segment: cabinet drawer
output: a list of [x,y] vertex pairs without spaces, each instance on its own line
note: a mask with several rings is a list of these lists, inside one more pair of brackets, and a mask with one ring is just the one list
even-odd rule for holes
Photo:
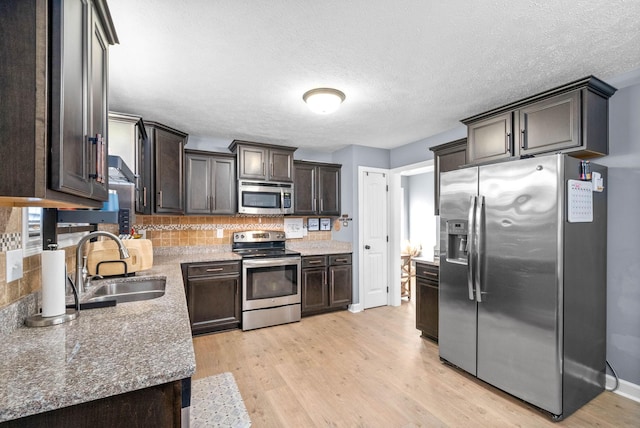
[[330,255],[329,258],[329,264],[333,266],[336,265],[351,265],[352,263],[352,255],[350,254],[340,254],[336,255]]
[[416,262],[416,277],[423,278],[434,282],[437,284],[439,280],[439,267],[436,265],[425,263]]
[[196,277],[217,275],[233,273],[240,273],[240,261],[235,262],[216,263],[196,264],[190,264],[187,269],[187,275],[189,278]]
[[327,265],[327,260],[326,256],[308,256],[302,258],[301,263],[302,268],[322,267]]

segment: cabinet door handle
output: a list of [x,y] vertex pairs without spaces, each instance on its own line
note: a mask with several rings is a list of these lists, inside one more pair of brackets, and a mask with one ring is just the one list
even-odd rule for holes
[[271,173],[270,173],[273,178],[274,175],[274,165],[275,164],[271,163]]
[[320,212],[323,212],[323,198],[321,198],[320,201]]
[[218,272],[224,270],[224,268],[210,268],[206,269],[206,272]]
[[313,198],[312,207],[312,211],[314,211],[315,213],[316,209],[316,198]]
[[147,205],[147,189],[146,187],[147,186],[143,187],[143,206],[146,207]]
[[94,179],[99,183],[104,183],[104,167],[103,169],[105,147],[103,138],[102,138],[101,134],[96,134],[96,137],[88,137],[89,143],[93,145],[95,150],[95,164],[94,173],[89,173],[89,178]]
[[437,274],[432,272],[424,271],[423,270],[423,274],[426,275],[434,277],[436,277],[439,275]]
[[162,191],[159,191],[158,194],[158,200],[157,207],[162,207]]
[[335,262],[346,262],[349,260],[345,259],[335,259]]
[[265,170],[265,164],[266,163],[262,162],[262,174],[263,176],[266,175]]
[[319,260],[311,260],[313,261],[309,261],[306,263],[311,264],[318,264],[323,262]]
[[506,135],[506,145],[505,150],[506,148],[506,153],[511,153],[511,148],[510,150],[511,142],[511,134],[509,131]]
[[105,147],[104,140],[101,134],[96,134],[97,144],[97,165],[96,169],[97,175],[96,181],[100,183],[105,183],[104,169],[105,151]]
[[525,150],[525,139],[526,131],[527,130],[523,129],[521,131],[521,149]]

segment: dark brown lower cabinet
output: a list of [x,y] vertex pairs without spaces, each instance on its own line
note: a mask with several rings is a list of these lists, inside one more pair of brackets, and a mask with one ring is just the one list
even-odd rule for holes
[[334,311],[347,308],[352,301],[352,263],[351,254],[339,254],[337,255],[307,256],[302,258],[301,284],[302,316]]
[[183,276],[192,333],[194,335],[238,328],[241,326],[241,282],[240,269],[241,263],[237,261],[229,261],[225,262],[207,262],[182,264]]
[[0,427],[5,428],[22,427],[43,428],[90,427],[94,428],[131,427],[172,427],[179,428],[181,424],[181,381],[171,382],[83,403],[0,423]]
[[416,328],[422,331],[422,336],[437,341],[438,339],[438,324],[439,272],[439,265],[425,262],[416,262]]

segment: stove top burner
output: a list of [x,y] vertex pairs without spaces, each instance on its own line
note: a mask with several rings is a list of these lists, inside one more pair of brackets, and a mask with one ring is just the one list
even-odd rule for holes
[[254,249],[248,249],[243,249],[232,250],[243,258],[268,258],[287,257],[291,257],[300,256],[300,253],[298,252],[286,249],[262,249],[258,248]]
[[244,258],[264,258],[293,257],[300,256],[299,252],[289,250],[285,248],[285,236],[284,232],[278,231],[241,231],[233,233],[233,242],[232,251]]

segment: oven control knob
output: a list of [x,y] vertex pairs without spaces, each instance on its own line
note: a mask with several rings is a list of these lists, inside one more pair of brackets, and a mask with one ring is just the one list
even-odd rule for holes
[[245,238],[244,234],[242,234],[240,235],[241,239],[244,239]]

